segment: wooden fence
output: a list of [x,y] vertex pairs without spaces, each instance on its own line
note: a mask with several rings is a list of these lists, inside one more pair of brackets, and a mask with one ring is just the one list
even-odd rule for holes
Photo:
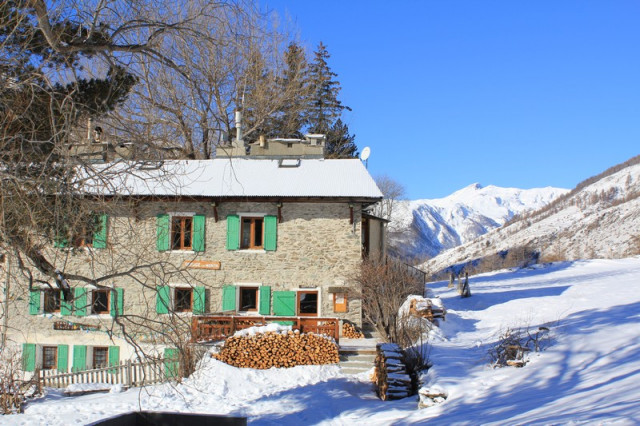
[[293,329],[306,333],[324,334],[330,336],[338,343],[340,330],[338,318],[298,317],[266,316],[203,315],[192,317],[192,341],[197,342],[202,342],[220,340],[233,335],[236,331],[255,326],[262,326],[272,323],[283,323],[291,325]]
[[106,384],[120,384],[126,387],[134,387],[155,384],[165,382],[173,378],[178,370],[176,366],[177,361],[172,360],[134,361],[129,360],[121,362],[117,365],[75,372],[60,372],[56,370],[40,370],[37,374],[40,385],[46,387],[63,388],[73,384],[105,383]]

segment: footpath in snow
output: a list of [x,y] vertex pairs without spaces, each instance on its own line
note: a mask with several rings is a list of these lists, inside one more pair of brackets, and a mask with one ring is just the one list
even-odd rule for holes
[[[47,396],[28,405],[24,414],[0,417],[0,423],[16,425],[60,425],[83,424],[132,410],[178,411],[246,416],[251,424],[284,425],[328,424],[335,425],[366,424],[370,425],[403,424],[603,424],[629,425],[640,424],[640,259],[598,260],[561,263],[514,271],[501,271],[470,278],[472,298],[462,299],[444,283],[431,284],[431,289],[442,298],[448,312],[446,322],[432,332],[430,358],[434,365],[424,377],[426,386],[438,386],[448,393],[445,403],[417,410],[417,397],[385,402],[378,400],[366,373],[355,376],[343,375],[337,366],[304,366],[287,369],[255,370],[233,368],[208,357],[193,376],[176,386],[167,385],[67,398],[58,391],[50,391]],[[504,328],[536,327],[548,325],[552,337],[551,344],[544,352],[531,354],[529,363],[523,368],[490,368],[487,354]]]

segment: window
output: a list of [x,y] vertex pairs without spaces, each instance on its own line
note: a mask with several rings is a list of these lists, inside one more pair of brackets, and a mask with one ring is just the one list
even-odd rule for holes
[[91,293],[92,304],[91,307],[91,314],[102,314],[109,313],[110,303],[109,305],[110,295],[110,290],[93,290]]
[[57,346],[43,346],[42,351],[42,369],[48,370],[57,369]]
[[60,290],[43,290],[43,309],[44,313],[53,313],[60,312],[61,300],[61,294]]
[[93,347],[93,368],[100,368],[108,366],[108,347]]
[[263,217],[243,217],[241,224],[241,249],[263,249]]
[[179,312],[186,312],[191,311],[192,307],[192,293],[193,293],[191,288],[174,288],[174,311]]
[[176,287],[165,285],[157,287],[156,300],[156,312],[160,314],[168,314],[172,312],[192,312],[195,314],[204,314],[207,308],[206,299],[206,290],[204,286],[191,287],[187,286]]
[[239,287],[239,311],[258,311],[258,287]]
[[173,216],[171,220],[171,250],[192,250],[192,245],[193,218],[192,216]]
[[92,214],[87,223],[79,224],[75,229],[67,229],[55,238],[54,246],[59,248],[71,246],[74,247],[90,247],[102,249],[106,248],[107,238],[108,215],[104,214]]
[[298,315],[303,316],[318,316],[318,295],[317,291],[298,291]]

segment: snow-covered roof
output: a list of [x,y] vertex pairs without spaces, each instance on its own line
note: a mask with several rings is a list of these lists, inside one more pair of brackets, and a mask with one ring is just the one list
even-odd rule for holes
[[382,199],[382,194],[361,161],[357,159],[301,159],[295,161],[276,159],[232,158],[220,158],[209,160],[175,160],[143,165],[122,162],[100,165],[99,176],[109,176],[99,182],[92,180],[84,186],[91,192],[107,195],[201,196],[208,197],[331,197],[361,199]]

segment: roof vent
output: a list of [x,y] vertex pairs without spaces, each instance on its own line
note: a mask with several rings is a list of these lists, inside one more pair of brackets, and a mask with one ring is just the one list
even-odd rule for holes
[[299,159],[280,159],[279,161],[279,165],[277,165],[281,168],[295,168],[300,166],[301,160]]

